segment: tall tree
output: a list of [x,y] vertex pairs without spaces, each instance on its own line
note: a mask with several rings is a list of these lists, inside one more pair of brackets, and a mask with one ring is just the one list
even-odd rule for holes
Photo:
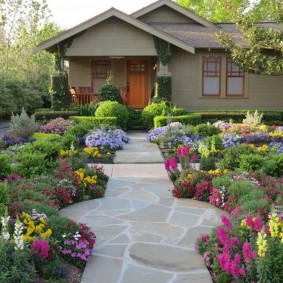
[[[232,17],[233,22],[237,25],[238,29],[242,31],[243,37],[243,42],[237,42],[233,40],[232,36],[224,32],[218,32],[217,35],[218,39],[223,46],[229,49],[236,64],[244,70],[251,73],[279,74],[283,69],[283,4],[282,0],[261,0],[251,9],[247,11],[244,7],[241,7]],[[255,19],[261,18],[259,17],[264,17],[268,20],[274,20],[279,24],[267,29],[264,23],[255,23]]]
[[[234,22],[243,35],[243,42],[236,42],[230,34],[223,32],[218,32],[217,37],[220,42],[225,48],[229,49],[236,64],[244,70],[253,73],[262,73],[273,74],[283,71],[283,38],[282,34],[283,30],[283,0],[192,0],[176,0],[177,3],[185,7],[199,15],[213,22]],[[274,21],[279,24],[267,29],[264,24],[255,24],[260,21]]]
[[39,77],[44,76],[49,76],[54,64],[53,56],[45,52],[34,55],[32,53],[33,48],[40,42],[55,35],[60,31],[59,27],[51,22],[51,13],[46,3],[46,0],[0,0],[0,59],[1,71],[7,74],[12,74],[21,78],[38,80]]

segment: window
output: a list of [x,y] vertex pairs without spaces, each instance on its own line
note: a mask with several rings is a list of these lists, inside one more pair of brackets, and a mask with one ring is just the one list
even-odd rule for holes
[[234,64],[232,59],[231,57],[227,57],[226,64],[226,96],[244,96],[244,72]]
[[107,60],[94,60],[92,63],[92,75],[93,91],[94,93],[98,93],[98,91],[105,83],[106,85],[106,81],[110,73],[110,62]]
[[220,80],[221,74],[221,57],[217,56],[205,56],[207,57],[203,57],[203,96],[219,96],[220,94],[220,86],[221,78]]

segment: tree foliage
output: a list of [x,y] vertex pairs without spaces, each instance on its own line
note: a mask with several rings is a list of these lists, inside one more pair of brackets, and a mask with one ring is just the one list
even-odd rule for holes
[[[176,0],[177,3],[187,8],[193,12],[211,21],[218,22],[234,22],[243,35],[243,42],[235,42],[231,34],[221,31],[217,33],[217,37],[221,44],[230,51],[234,61],[241,69],[251,73],[262,73],[273,74],[281,72],[283,68],[283,2],[282,0],[228,0]],[[262,25],[255,23],[261,21],[273,21],[278,23],[278,27],[267,28]]]
[[33,54],[32,49],[39,43],[57,34],[60,30],[58,26],[51,22],[51,14],[45,0],[0,0],[0,70],[1,74],[16,77],[22,80],[26,80],[32,87],[36,88],[41,92],[47,93],[50,85],[50,75],[54,67],[54,59],[52,55],[46,52],[42,52],[38,54]]

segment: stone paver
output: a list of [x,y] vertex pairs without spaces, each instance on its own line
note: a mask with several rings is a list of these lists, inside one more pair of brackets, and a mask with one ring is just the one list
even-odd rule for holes
[[128,150],[131,157],[135,154],[135,163],[119,163],[103,165],[106,173],[110,176],[105,197],[100,199],[84,202],[70,206],[62,210],[61,214],[75,220],[88,224],[96,234],[97,238],[92,260],[87,263],[81,282],[86,283],[192,283],[208,283],[212,282],[210,275],[203,262],[202,258],[194,250],[195,241],[200,234],[209,233],[219,221],[222,211],[208,204],[186,199],[174,199],[170,191],[172,184],[168,178],[163,165],[158,162],[146,164],[144,159],[146,150],[151,156],[156,156],[159,151],[156,145],[148,143],[145,139],[145,133],[138,133],[130,135],[130,142],[121,153],[117,160],[125,162]]

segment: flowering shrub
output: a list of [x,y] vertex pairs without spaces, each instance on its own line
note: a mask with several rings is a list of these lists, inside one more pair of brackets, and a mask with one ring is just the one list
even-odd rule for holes
[[61,251],[65,259],[76,265],[80,267],[84,266],[86,262],[90,259],[91,255],[91,251],[93,248],[96,241],[96,237],[94,233],[90,231],[90,228],[85,225],[80,223],[80,227],[78,231],[74,234],[66,234],[62,235],[64,242],[63,246],[62,251]]
[[55,119],[50,120],[50,122],[40,127],[40,132],[45,133],[50,133],[62,135],[75,123],[72,121],[63,119],[63,118],[60,117]]
[[119,129],[109,130],[104,131],[100,129],[96,130],[86,137],[85,142],[86,146],[91,147],[98,147],[101,149],[108,149],[115,150],[122,149],[124,145],[128,142],[128,138],[129,139],[127,135],[123,130]]

